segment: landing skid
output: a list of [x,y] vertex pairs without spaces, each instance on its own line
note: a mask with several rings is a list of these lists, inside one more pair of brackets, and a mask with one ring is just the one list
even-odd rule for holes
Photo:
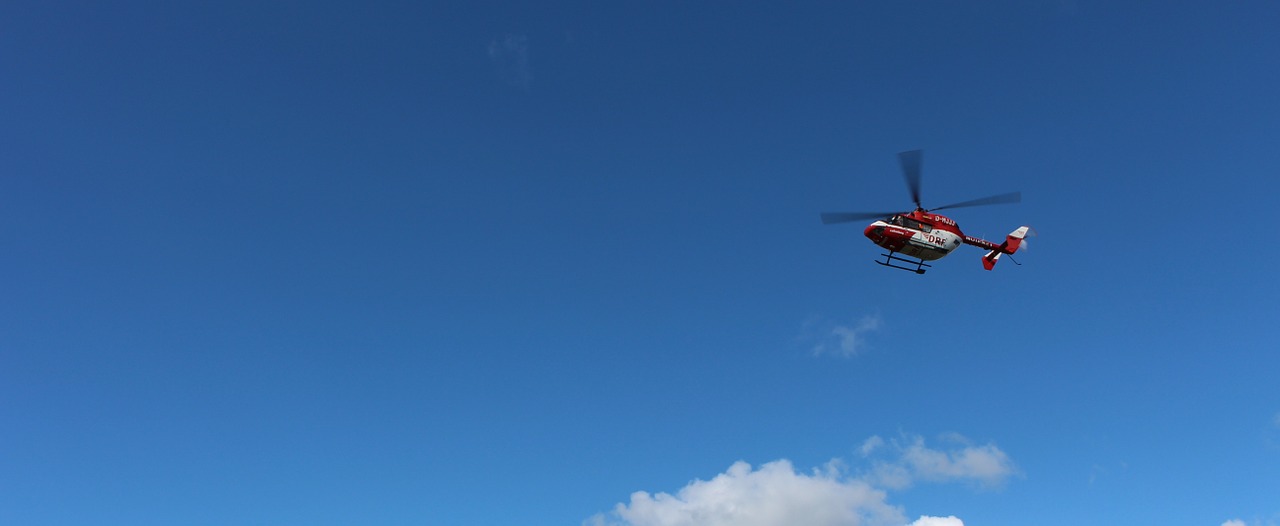
[[[926,272],[925,268],[932,266],[923,262],[925,260],[918,260],[895,256],[895,252],[891,252],[880,255],[887,258],[883,261],[876,260],[875,262],[881,265],[889,267],[908,271],[912,271],[918,274],[923,274]],[[916,267],[914,268],[907,266],[900,266],[894,262],[902,262]]]

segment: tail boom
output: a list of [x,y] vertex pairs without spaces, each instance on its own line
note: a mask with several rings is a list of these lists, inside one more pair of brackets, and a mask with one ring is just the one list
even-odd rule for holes
[[1000,257],[1005,254],[1015,254],[1023,245],[1023,241],[1031,230],[1029,226],[1021,226],[1006,236],[1006,240],[998,245],[990,241],[969,236],[964,236],[964,243],[986,249],[990,251],[981,259],[985,270],[992,270]]

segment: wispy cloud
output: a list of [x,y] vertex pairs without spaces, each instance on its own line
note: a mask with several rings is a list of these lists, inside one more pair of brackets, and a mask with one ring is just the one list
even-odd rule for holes
[[884,321],[878,313],[862,317],[850,324],[836,323],[820,318],[812,318],[803,325],[799,340],[810,347],[810,351],[814,356],[831,355],[846,357],[856,356],[866,348],[866,336],[881,329]]
[[1271,515],[1271,517],[1255,518],[1250,520],[1232,519],[1223,522],[1221,526],[1275,526],[1280,525],[1280,513]]
[[879,435],[870,437],[863,442],[859,449],[860,454],[864,457],[867,457],[886,443],[884,441]]
[[[869,457],[881,451],[886,451],[873,461],[872,469],[866,475],[867,479],[880,486],[897,489],[909,487],[918,481],[935,482],[968,482],[987,489],[1000,487],[1010,478],[1017,474],[1018,470],[1008,455],[993,444],[972,445],[962,437],[954,434],[950,439],[960,443],[960,447],[937,449],[926,446],[924,439],[918,436],[911,436],[886,442],[876,437],[867,440],[861,449],[864,455]],[[878,447],[868,449],[867,444],[873,443]]]
[[1095,464],[1091,467],[1088,479],[1088,484],[1091,485],[1095,484],[1099,477],[1107,473],[1107,469],[1103,466]]
[[492,40],[488,46],[488,55],[500,79],[513,86],[528,90],[530,86],[532,79],[528,36],[521,34],[508,34],[501,38]]
[[[858,451],[865,457],[891,455],[892,461],[875,460],[875,470],[854,475],[839,458],[808,473],[797,471],[788,460],[777,460],[754,468],[741,460],[709,480],[695,480],[674,493],[638,491],[632,494],[629,502],[617,504],[611,513],[597,515],[582,523],[587,526],[778,526],[801,524],[809,526],[964,526],[958,517],[923,516],[909,523],[901,507],[889,503],[889,490],[904,488],[917,480],[936,482],[978,480],[985,484],[1001,482],[1014,472],[1013,463],[994,445],[962,447],[946,451],[926,448],[922,440],[887,441],[877,436],[864,441]],[[900,467],[903,479],[888,480],[883,477],[882,468]]]

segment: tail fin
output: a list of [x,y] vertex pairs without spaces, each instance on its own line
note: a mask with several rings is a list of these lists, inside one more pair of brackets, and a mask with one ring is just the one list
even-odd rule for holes
[[1029,226],[1021,226],[1007,236],[1005,242],[1000,245],[997,250],[993,250],[987,253],[982,259],[983,265],[986,270],[992,270],[1002,254],[1015,254],[1023,245],[1023,241],[1028,234],[1033,232]]

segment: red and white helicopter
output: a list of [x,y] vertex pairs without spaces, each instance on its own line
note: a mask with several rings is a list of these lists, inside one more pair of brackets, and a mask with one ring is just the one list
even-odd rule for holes
[[880,218],[864,229],[864,235],[877,245],[888,250],[883,261],[875,261],[882,265],[923,274],[929,265],[924,261],[934,261],[947,255],[962,244],[974,245],[989,251],[981,260],[986,270],[991,270],[1002,255],[1012,255],[1025,245],[1024,239],[1035,232],[1028,226],[1022,226],[1010,233],[1001,244],[963,234],[956,222],[949,218],[932,212],[945,209],[1021,202],[1021,192],[1007,193],[948,205],[926,210],[920,204],[921,150],[900,152],[899,158],[916,210],[909,212],[873,212],[823,213],[819,216],[824,224],[844,223]]

